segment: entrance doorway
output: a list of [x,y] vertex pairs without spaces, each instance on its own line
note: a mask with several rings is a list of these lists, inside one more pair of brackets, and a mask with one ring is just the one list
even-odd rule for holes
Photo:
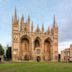
[[0,57],[0,61],[1,63],[1,59]]
[[38,63],[39,62],[41,61],[41,57],[39,56],[38,55],[36,59]]

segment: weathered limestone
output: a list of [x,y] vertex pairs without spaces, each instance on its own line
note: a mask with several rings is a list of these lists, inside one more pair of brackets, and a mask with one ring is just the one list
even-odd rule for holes
[[13,16],[12,23],[12,60],[15,61],[20,61],[29,60],[38,61],[36,60],[43,61],[52,61],[57,62],[58,60],[58,28],[57,23],[55,18],[54,16],[54,21],[53,26],[51,29],[50,27],[46,33],[44,30],[44,26],[42,23],[42,28],[40,29],[38,25],[35,31],[34,30],[33,21],[31,24],[30,17],[29,15],[28,18],[27,22],[24,21],[24,17],[22,16],[20,23],[18,19],[17,20],[16,8],[15,11],[15,15]]

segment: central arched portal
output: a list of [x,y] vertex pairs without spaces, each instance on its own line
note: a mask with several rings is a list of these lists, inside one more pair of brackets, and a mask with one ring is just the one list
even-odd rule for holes
[[23,38],[21,42],[21,46],[22,50],[27,52],[29,49],[29,40],[27,38]]
[[49,39],[46,39],[44,42],[44,53],[45,57],[44,55],[44,60],[49,61],[51,60],[51,43]]
[[30,45],[29,47],[30,44],[29,39],[25,37],[21,39],[21,50],[20,48],[21,52],[20,50],[21,54],[20,52],[21,56],[21,59],[24,60],[29,60],[29,49]]

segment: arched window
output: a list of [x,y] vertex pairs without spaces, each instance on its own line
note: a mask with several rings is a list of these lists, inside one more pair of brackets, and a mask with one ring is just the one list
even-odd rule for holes
[[40,45],[39,40],[35,40],[35,47],[39,47]]
[[44,44],[45,46],[45,52],[49,52],[50,50],[50,46],[51,46],[49,41],[47,39]]
[[45,58],[44,56],[45,59],[43,60],[50,61],[51,59],[51,43],[49,39],[47,38],[44,42],[44,48]]
[[37,37],[34,42],[34,49],[38,47],[40,47],[40,38]]
[[21,42],[21,46],[22,52],[26,51],[27,53],[29,50],[29,40],[27,38],[23,38]]

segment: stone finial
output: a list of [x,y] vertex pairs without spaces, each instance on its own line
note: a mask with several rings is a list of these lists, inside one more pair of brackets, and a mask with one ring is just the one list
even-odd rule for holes
[[36,32],[40,32],[39,25],[37,25]]
[[15,7],[15,18],[17,18],[17,14],[16,9]]
[[56,16],[54,14],[54,18],[53,27],[58,27],[57,24]]
[[48,27],[48,34],[50,34],[51,30],[50,32],[50,27]]
[[31,32],[33,32],[33,22],[32,20],[31,28]]
[[12,20],[12,21],[14,24],[18,24],[17,16],[16,7],[15,9],[14,16]]
[[28,15],[28,22],[30,22],[30,15]]
[[21,20],[20,24],[21,22],[21,24],[24,23],[24,16],[22,15]]
[[42,32],[44,32],[44,24],[42,24]]

